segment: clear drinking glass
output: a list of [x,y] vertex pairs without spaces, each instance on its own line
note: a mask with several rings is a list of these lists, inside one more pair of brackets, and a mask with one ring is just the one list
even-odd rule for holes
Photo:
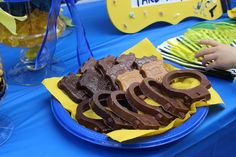
[[[17,83],[23,85],[35,85],[40,84],[43,79],[48,76],[48,73],[50,73],[52,61],[51,60],[53,52],[51,51],[55,51],[56,41],[57,36],[60,36],[64,31],[66,26],[64,22],[59,18],[55,14],[52,9],[52,3],[56,3],[56,1],[48,0],[5,0],[4,2],[0,2],[0,43],[1,43],[9,47],[15,47],[19,48],[19,58],[17,62],[14,66],[7,70],[7,79],[11,82]],[[53,22],[55,22],[57,26],[55,29],[56,35],[54,34],[53,27]],[[40,58],[36,58],[40,51],[41,56]],[[51,30],[49,30],[48,25],[51,25]],[[55,71],[54,70],[55,74],[59,71]],[[45,44],[47,41],[48,45]]]

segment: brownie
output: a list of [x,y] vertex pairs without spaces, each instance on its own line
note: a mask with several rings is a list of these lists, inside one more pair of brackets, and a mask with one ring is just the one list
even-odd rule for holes
[[110,80],[107,79],[103,76],[97,71],[93,69],[88,69],[80,78],[78,82],[77,87],[80,89],[85,89],[87,93],[91,96],[96,92],[103,90],[107,90],[110,91],[112,90],[112,86]]
[[115,64],[117,65],[113,65],[110,69],[107,70],[106,74],[107,78],[111,81],[112,85],[112,89],[115,90],[119,89],[119,88],[116,84],[115,82],[118,76],[119,75],[131,70],[133,69],[125,64]]
[[156,81],[161,83],[163,78],[168,72],[165,67],[163,61],[152,61],[154,62],[147,63],[142,66],[140,70],[141,70],[141,74],[142,74],[144,78],[151,78],[156,80]]
[[118,64],[126,64],[128,66],[132,67],[132,66],[136,59],[135,55],[132,53],[128,53],[130,54],[124,54],[117,58],[116,61]]
[[140,70],[143,65],[147,63],[154,62],[152,61],[157,61],[157,57],[155,56],[148,56],[150,57],[145,56],[142,58],[137,58],[134,63],[133,65],[134,67],[135,68],[139,70]]
[[94,58],[89,58],[88,61],[87,60],[81,68],[80,67],[79,73],[83,74],[86,70],[90,69],[94,69],[97,62]]
[[74,74],[70,74],[70,75],[63,77],[62,80],[60,80],[58,84],[58,88],[60,88],[67,96],[68,94],[68,97],[74,101],[74,102],[79,103],[86,99],[90,98],[89,97],[86,92],[87,91],[82,90],[78,90],[77,88],[77,84],[79,80],[79,77],[78,76]]
[[116,58],[113,56],[109,56],[107,57],[106,57],[98,61],[96,65],[96,70],[98,70],[101,74],[105,76],[107,70],[111,68],[115,63]]
[[120,75],[119,74],[116,80],[117,85],[119,86],[120,90],[126,91],[129,87],[131,84],[136,83],[141,83],[143,79],[142,75],[140,74],[138,70],[131,70],[133,71],[128,71]]

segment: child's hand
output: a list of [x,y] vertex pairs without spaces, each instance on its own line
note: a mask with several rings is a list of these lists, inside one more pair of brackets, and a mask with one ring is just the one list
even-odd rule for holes
[[202,50],[202,51],[195,55],[196,58],[203,57],[202,64],[205,65],[207,70],[214,68],[222,69],[224,70],[236,67],[236,48],[232,47],[231,46],[222,44],[215,41],[209,40],[204,40],[199,43],[203,45],[208,45],[212,46],[211,48],[207,48]]

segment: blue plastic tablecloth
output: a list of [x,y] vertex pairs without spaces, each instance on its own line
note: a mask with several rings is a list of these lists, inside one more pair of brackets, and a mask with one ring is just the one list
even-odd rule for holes
[[[228,82],[217,78],[209,77],[213,86],[219,93],[225,102],[225,106],[217,106],[211,107],[207,117],[200,127],[190,134],[178,141],[159,147],[141,150],[125,150],[113,149],[95,145],[84,141],[75,137],[63,129],[54,118],[51,111],[50,104],[51,96],[43,86],[27,87],[13,85],[9,85],[6,97],[0,107],[0,111],[11,117],[15,125],[15,129],[9,141],[0,147],[0,157],[50,157],[54,156],[58,157],[91,156],[137,156],[156,156],[164,157],[173,156],[209,156],[219,157],[226,156],[235,156],[236,150],[236,134],[234,130],[236,129],[236,83]],[[85,28],[92,51],[97,59],[101,58],[109,54],[118,55],[125,50],[132,46],[146,37],[150,39],[155,46],[169,38],[182,34],[187,28],[203,20],[191,19],[187,19],[177,25],[171,25],[164,23],[154,24],[141,32],[134,34],[124,34],[120,32],[111,24],[106,11],[105,2],[97,2],[78,6],[81,18]],[[57,50],[55,58],[64,61],[67,68],[65,73],[77,70],[75,36],[73,33],[61,39],[60,39],[57,46]],[[17,49],[10,49],[0,45],[0,51],[5,64],[9,67],[15,63],[18,56],[16,54]],[[225,14],[219,21],[225,19]]]

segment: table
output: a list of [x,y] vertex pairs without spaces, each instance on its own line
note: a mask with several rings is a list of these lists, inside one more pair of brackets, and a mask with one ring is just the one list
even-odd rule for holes
[[[234,156],[236,143],[236,134],[234,130],[236,129],[236,98],[234,94],[236,91],[236,84],[215,78],[209,77],[214,87],[222,97],[226,105],[212,106],[207,117],[200,127],[193,132],[182,139],[166,145],[149,149],[140,150],[122,150],[102,147],[84,141],[75,137],[63,129],[54,118],[51,111],[50,104],[51,96],[43,86],[28,87],[13,85],[8,86],[7,94],[0,108],[0,112],[2,112],[9,116],[14,121],[15,127],[12,137],[0,149],[0,157],[48,157],[52,156],[61,157],[70,156],[68,157],[81,156],[137,156],[166,156],[177,156],[181,157],[188,156],[199,156],[199,155],[219,157],[226,156]],[[203,20],[193,19],[189,19],[185,20],[178,25],[170,25],[166,23],[160,23],[154,24],[141,32],[134,34],[124,34],[118,31],[110,22],[106,11],[105,2],[101,2],[83,4],[78,7],[82,21],[84,25],[90,45],[95,57],[99,59],[109,54],[118,55],[125,50],[132,46],[146,37],[150,39],[155,46],[167,39],[181,34],[189,27]],[[55,58],[64,61],[67,69],[66,73],[77,70],[76,51],[76,47],[74,43],[75,35],[73,33],[64,38],[60,39],[57,45],[57,50]],[[9,66],[14,64],[17,56],[14,52],[17,51],[17,48],[10,51],[8,48],[1,46],[0,50],[4,60]],[[218,21],[225,19],[225,15],[220,19]]]

